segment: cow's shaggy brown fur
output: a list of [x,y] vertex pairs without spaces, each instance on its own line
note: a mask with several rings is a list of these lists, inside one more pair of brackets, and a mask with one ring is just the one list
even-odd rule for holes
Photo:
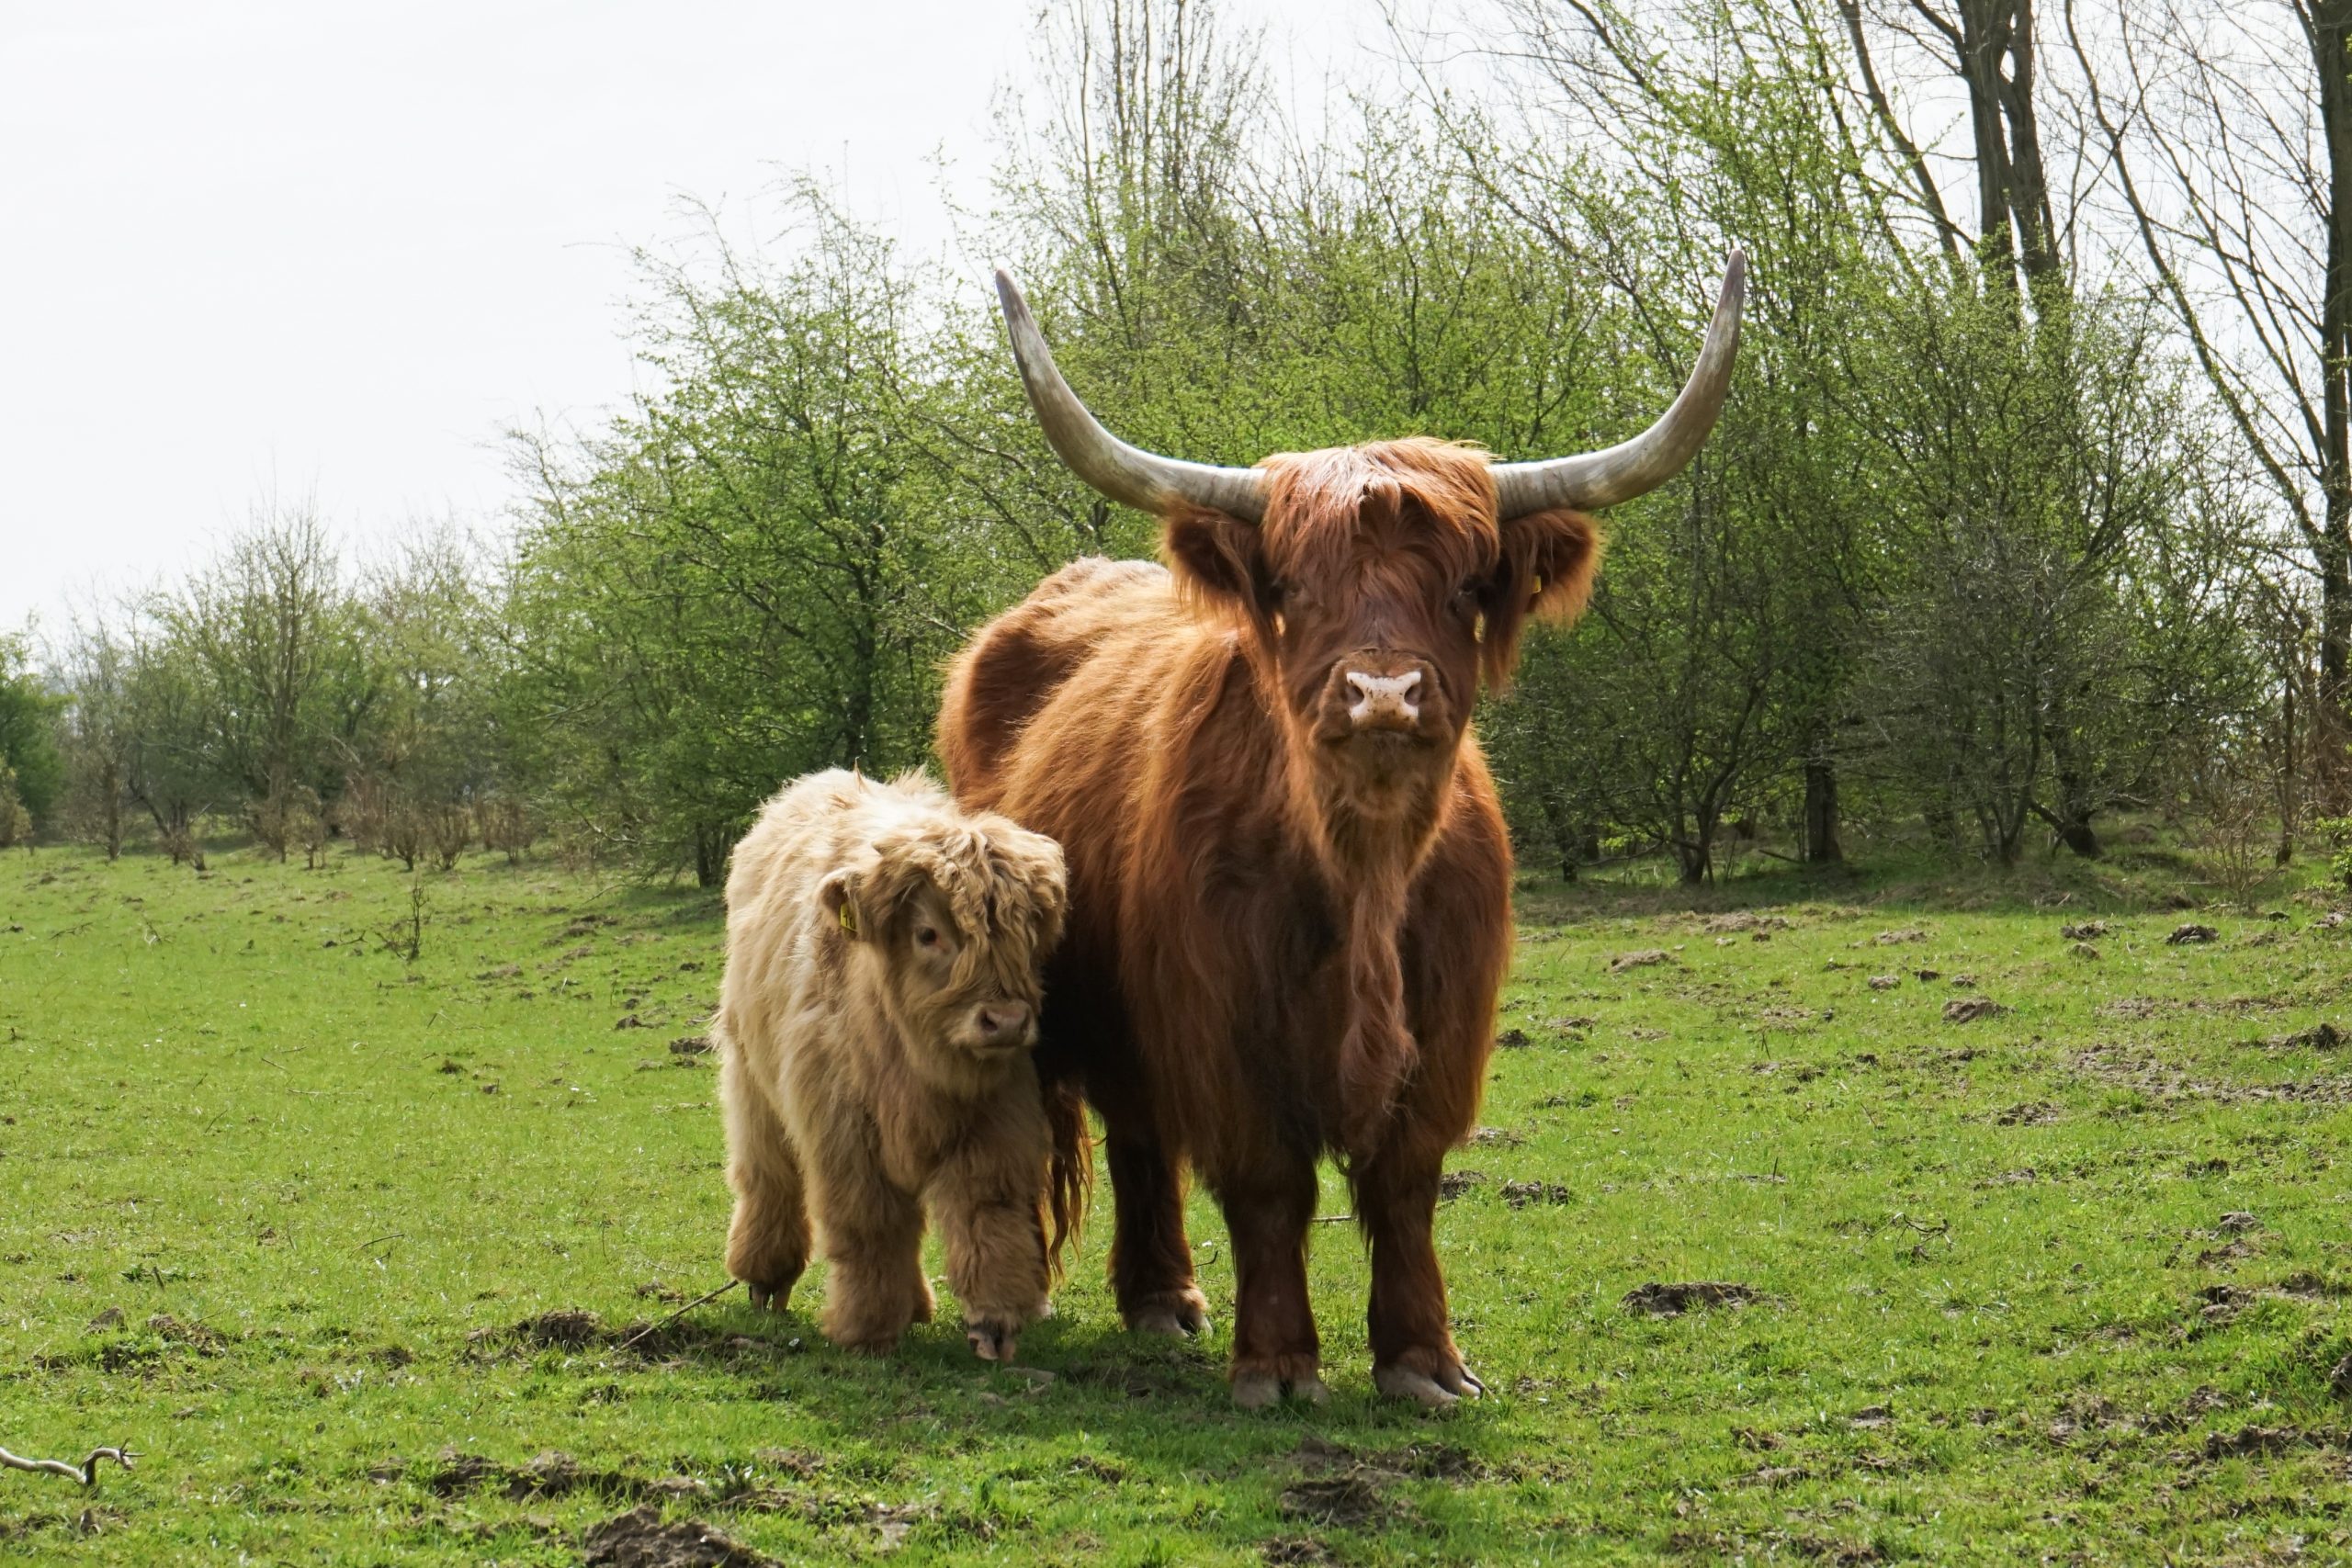
[[883,784],[838,770],[800,780],[773,799],[736,851],[728,886],[728,955],[717,1024],[730,1182],[737,1195],[726,1261],[760,1303],[782,1308],[809,1254],[812,1214],[831,1268],[823,1329],[836,1343],[880,1352],[933,1308],[919,1254],[926,1205],[943,1231],[948,1270],[974,1348],[984,1359],[1010,1359],[1022,1327],[1046,1312],[1049,1273],[1079,1206],[1086,1155],[1081,1113],[1073,1096],[1046,1102],[1032,1059],[1042,961],[1060,937],[1066,908],[1064,861],[1056,843],[993,814],[964,814],[920,773]]
[[[940,750],[963,803],[1003,811],[1063,842],[1074,908],[1071,936],[1053,963],[1039,1064],[1048,1081],[1079,1082],[1102,1115],[1117,1212],[1112,1277],[1123,1314],[1136,1329],[1196,1331],[1204,1312],[1182,1222],[1183,1168],[1197,1166],[1224,1207],[1236,1271],[1235,1395],[1246,1404],[1322,1391],[1305,1260],[1321,1153],[1342,1157],[1372,1256],[1369,1337],[1380,1389],[1436,1404],[1477,1389],[1452,1338],[1431,1231],[1443,1153],[1473,1127],[1510,937],[1510,851],[1496,792],[1468,725],[1478,686],[1508,677],[1528,616],[1567,617],[1584,605],[1600,554],[1597,525],[1572,510],[1502,518],[1483,454],[1434,442],[1403,441],[1273,458],[1261,524],[1179,504],[1163,521],[1172,573],[1153,565],[1088,560],[1065,569],[979,633],[955,665],[940,722]],[[1410,691],[1373,718],[1369,692]]]

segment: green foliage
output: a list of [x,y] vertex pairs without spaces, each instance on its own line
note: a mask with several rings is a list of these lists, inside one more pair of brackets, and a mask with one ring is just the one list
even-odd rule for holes
[[32,818],[45,818],[56,805],[63,785],[64,771],[57,739],[57,714],[62,705],[30,667],[24,639],[0,635],[0,763],[14,773],[13,798]]

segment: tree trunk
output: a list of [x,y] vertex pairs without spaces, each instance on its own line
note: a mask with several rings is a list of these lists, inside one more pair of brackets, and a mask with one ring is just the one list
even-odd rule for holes
[[2352,716],[2347,716],[2347,678],[2352,676],[2352,0],[2308,0],[2309,34],[2319,80],[2321,126],[2329,161],[2326,272],[2319,307],[2323,368],[2321,480],[2323,491],[2323,535],[2314,550],[2321,583],[2320,709],[2313,725],[2318,777],[2328,814],[2344,814],[2352,804],[2352,780],[2347,780],[2347,742],[2352,742]]
[[1803,810],[1803,860],[1811,864],[1837,863],[1842,860],[1842,850],[1838,840],[1838,780],[1834,765],[1825,759],[1814,758],[1804,763],[1804,797]]
[[103,810],[107,859],[110,863],[119,861],[123,840],[122,802],[123,791],[119,765],[110,760],[104,767],[101,773],[105,800]]
[[722,886],[726,875],[729,847],[726,835],[714,826],[703,825],[695,829],[695,858],[697,886],[707,889]]

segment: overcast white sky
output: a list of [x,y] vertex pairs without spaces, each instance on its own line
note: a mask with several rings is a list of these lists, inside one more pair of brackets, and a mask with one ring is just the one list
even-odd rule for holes
[[[141,584],[200,558],[265,492],[313,493],[340,533],[357,542],[418,513],[494,523],[509,496],[498,434],[538,415],[592,423],[631,386],[619,304],[631,285],[627,247],[677,233],[680,195],[740,205],[796,165],[831,172],[856,209],[925,248],[947,237],[929,156],[944,146],[964,200],[984,195],[991,91],[1028,67],[1035,0],[623,4],[420,0],[400,6],[0,0],[0,631],[36,613],[51,632],[77,596]],[[1379,33],[1375,0],[1227,0],[1235,22],[1270,22],[1276,56],[1310,79]]]

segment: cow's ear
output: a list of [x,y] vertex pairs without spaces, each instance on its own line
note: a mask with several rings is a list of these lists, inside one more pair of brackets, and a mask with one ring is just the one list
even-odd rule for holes
[[823,908],[853,940],[871,941],[877,935],[861,908],[859,896],[864,879],[859,872],[842,869],[830,873],[820,884],[817,895]]
[[1219,512],[1187,507],[1168,516],[1164,528],[1165,554],[1187,590],[1202,599],[1255,615],[1264,611],[1271,588],[1259,526]]
[[1532,513],[1501,522],[1499,559],[1483,602],[1485,623],[1483,661],[1489,683],[1501,685],[1516,665],[1519,636],[1531,615],[1549,621],[1571,621],[1582,613],[1589,598],[1602,552],[1601,536],[1597,520],[1583,513],[1562,509]]

